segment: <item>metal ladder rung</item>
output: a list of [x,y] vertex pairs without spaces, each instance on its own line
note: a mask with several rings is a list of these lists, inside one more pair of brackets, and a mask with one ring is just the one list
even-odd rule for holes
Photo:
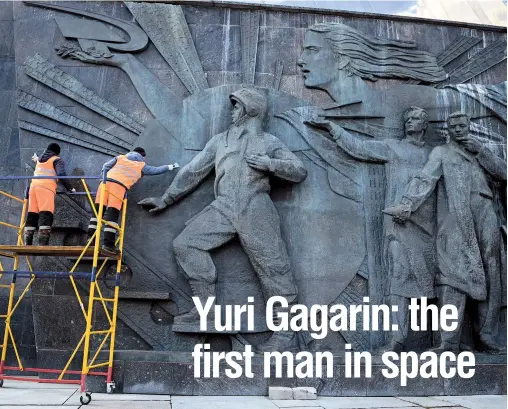
[[94,300],[100,301],[113,302],[116,300],[113,298],[108,298],[94,297]]
[[119,232],[123,231],[123,230],[120,226],[116,226],[107,221],[103,219],[102,218],[102,223],[104,227],[109,227],[114,229],[118,231]]
[[110,330],[104,330],[90,331],[90,334],[106,334],[111,332],[111,328]]
[[97,364],[92,365],[87,368],[92,369],[108,365],[110,364],[109,360],[108,362],[105,362]]

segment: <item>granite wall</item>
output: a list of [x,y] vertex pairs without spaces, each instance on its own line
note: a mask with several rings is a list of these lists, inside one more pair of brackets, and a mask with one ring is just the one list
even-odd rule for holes
[[[364,15],[360,13],[325,13],[295,12],[290,9],[186,5],[159,13],[143,9],[144,5],[119,2],[57,2],[58,6],[74,8],[142,26],[150,38],[147,48],[130,52],[130,69],[119,69],[110,62],[123,54],[109,47],[114,55],[98,63],[66,56],[62,49],[98,40],[93,36],[128,41],[118,28],[98,29],[101,35],[76,27],[89,20],[71,15],[70,10],[54,10],[22,2],[0,2],[0,92],[5,109],[0,113],[0,141],[5,148],[0,153],[0,174],[23,174],[34,151],[41,152],[49,142],[59,139],[69,175],[98,175],[101,164],[117,153],[120,145],[125,149],[142,143],[149,150],[147,159],[150,164],[187,163],[213,134],[227,129],[229,123],[227,95],[244,83],[264,90],[269,97],[269,130],[290,147],[310,171],[304,188],[292,188],[274,181],[272,198],[282,218],[284,238],[288,246],[301,296],[305,303],[352,303],[369,294],[373,303],[383,301],[385,293],[381,243],[385,177],[383,166],[355,162],[361,198],[355,202],[334,193],[334,185],[343,183],[329,174],[323,161],[287,122],[274,117],[296,108],[308,107],[329,108],[334,102],[327,91],[306,87],[298,65],[308,27],[321,23],[342,23],[370,36],[415,42],[417,48],[442,58],[445,72],[454,74],[459,83],[490,85],[506,81],[506,31],[501,28]],[[127,361],[159,362],[160,355],[154,351],[170,351],[183,368],[187,354],[203,335],[173,332],[174,317],[190,308],[190,286],[173,258],[172,242],[189,220],[213,200],[212,177],[180,204],[158,216],[149,215],[134,203],[143,197],[161,194],[173,178],[173,174],[144,179],[130,194],[125,261],[128,267],[122,283],[117,334],[117,350],[133,351],[121,355]],[[80,338],[85,325],[71,286],[62,280],[37,281],[32,290],[33,319],[39,364],[61,367]],[[258,282],[238,240],[213,253],[218,270],[218,298],[225,303],[240,303],[254,293],[258,317],[263,315],[263,299]],[[58,197],[52,244],[77,244],[84,240],[90,209],[85,199]],[[62,71],[93,92],[84,99],[106,100],[126,117],[115,121],[54,88]],[[319,342],[300,341],[310,349],[341,353],[346,342],[361,348],[374,349],[385,343],[382,334],[333,334]],[[371,101],[368,114],[348,113],[363,125],[372,117],[375,125],[387,127],[379,139],[402,135],[402,106],[384,124]],[[257,344],[270,335],[260,323],[255,333],[236,337],[213,334],[206,335],[214,350],[229,350],[241,347],[241,340]],[[34,340],[30,299],[26,300],[17,325],[25,358],[34,359]],[[429,139],[432,145],[438,144],[445,117],[453,104],[428,98],[432,129]],[[506,135],[506,125],[464,98],[453,107],[475,108],[475,121],[501,135]],[[366,83],[379,95],[394,86],[415,84],[419,81],[389,78]],[[38,269],[66,271],[73,260],[55,259],[37,260]],[[431,333],[410,335],[410,347],[425,348],[433,342]],[[128,391],[150,390],[136,387],[140,381],[134,370],[124,372],[131,381]],[[488,140],[500,156],[506,157],[505,141]],[[413,93],[405,87],[400,100],[410,101]],[[106,318],[98,313],[94,321],[99,326]],[[145,95],[147,83],[159,84]],[[105,294],[110,294],[110,282],[103,282]],[[141,126],[139,130],[128,129],[127,122]],[[173,52],[177,48],[190,69]],[[21,192],[22,184],[7,186]],[[16,106],[16,89],[24,91],[17,96],[20,106]],[[463,66],[471,68],[467,74],[459,70]],[[74,86],[66,76],[62,83]],[[79,289],[86,294],[86,284]]]
[[[0,112],[0,138],[1,142],[0,157],[0,177],[25,174],[21,167],[20,156],[19,133],[17,121],[16,84],[13,2],[0,2],[0,98],[2,105]],[[36,353],[32,311],[32,303],[31,294],[28,294],[12,321],[12,328],[20,353],[23,357],[25,366],[32,366],[36,364]],[[21,216],[21,205],[4,196],[0,196],[1,221],[17,225]],[[0,184],[0,189],[8,193],[23,197],[25,181],[3,180]],[[15,243],[17,238],[15,231],[2,225],[2,243]],[[4,314],[7,309],[8,297],[8,289],[0,289],[0,314]],[[12,270],[12,260],[1,258],[2,265],[5,270]],[[7,362],[11,364],[15,364],[15,357],[12,349],[8,351]],[[3,285],[11,282],[11,275],[6,274],[0,280]],[[26,280],[22,279],[18,281],[18,290],[16,294],[20,295]],[[3,321],[0,325],[0,333],[4,333]]]

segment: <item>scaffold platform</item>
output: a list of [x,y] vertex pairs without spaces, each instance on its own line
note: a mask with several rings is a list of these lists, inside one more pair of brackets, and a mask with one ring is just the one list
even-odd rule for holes
[[[82,246],[29,246],[7,245],[0,245],[0,256],[9,257],[13,258],[15,256],[54,256],[77,257],[82,256],[82,259],[86,257],[93,257],[94,253],[94,248]],[[101,250],[99,250],[99,257],[107,257],[112,258]]]

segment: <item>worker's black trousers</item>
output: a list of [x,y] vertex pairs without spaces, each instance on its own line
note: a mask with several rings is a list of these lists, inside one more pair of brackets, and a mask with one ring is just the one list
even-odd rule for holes
[[[117,230],[119,226],[118,223],[118,219],[121,211],[115,208],[109,207],[103,209],[104,220],[109,223],[105,225],[104,232],[104,245],[108,247],[115,247],[115,239]],[[97,217],[92,217],[88,228],[88,232],[89,236],[93,235],[97,229]],[[97,213],[99,213],[99,207],[97,204]]]
[[116,233],[119,227],[118,223],[119,213],[120,215],[120,210],[110,207],[108,207],[105,215],[105,219],[109,224],[104,227],[104,245],[108,247],[115,247],[115,241]]
[[48,245],[54,216],[52,212],[48,211],[41,211],[40,213],[32,212],[28,212],[24,229],[24,240],[26,245],[32,245],[35,232],[39,227],[39,245]]
[[39,225],[41,229],[47,228],[50,229],[53,223],[54,216],[52,212],[46,211],[41,211],[40,213],[28,212],[26,222],[26,227],[32,227],[36,229]]

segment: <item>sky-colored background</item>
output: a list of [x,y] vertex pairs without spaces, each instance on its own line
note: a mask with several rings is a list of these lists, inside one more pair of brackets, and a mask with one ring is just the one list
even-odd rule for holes
[[485,24],[503,26],[507,27],[507,0],[390,0],[353,1],[349,0],[230,0],[235,2],[288,5],[294,5],[304,7],[314,7],[339,10],[344,10],[385,14],[410,16],[424,18]]

